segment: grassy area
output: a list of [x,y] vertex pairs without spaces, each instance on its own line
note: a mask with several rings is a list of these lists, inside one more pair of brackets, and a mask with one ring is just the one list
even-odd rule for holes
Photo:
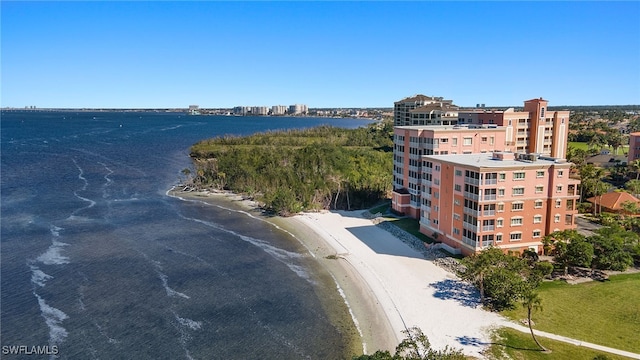
[[[558,281],[543,283],[540,287],[540,295],[542,299],[543,311],[534,313],[535,329],[557,334],[584,341],[633,352],[640,353],[640,343],[637,338],[640,333],[640,273],[611,276],[607,282],[589,282],[576,285],[571,285]],[[521,306],[515,309],[503,312],[505,316],[515,320],[526,319],[526,312]]]
[[585,142],[570,142],[569,141],[568,146],[578,149],[581,149],[586,151],[589,150],[589,147],[587,143]]
[[551,350],[551,353],[544,353],[540,352],[529,334],[506,328],[501,328],[494,333],[494,342],[489,349],[486,355],[488,359],[521,359],[534,360],[538,359],[543,360],[573,360],[577,359],[590,360],[599,355],[605,355],[607,359],[615,360],[628,358],[620,356],[570,344],[549,339],[542,337],[537,337],[540,343],[547,348]]
[[[588,143],[584,142],[570,142],[569,141],[568,146],[578,149],[581,149],[586,151],[590,149],[589,148]],[[622,155],[628,151],[629,146],[628,145],[624,145],[619,148],[618,149],[618,155]],[[615,154],[614,150],[612,147],[608,146],[604,146],[602,147],[610,150],[612,154]]]
[[383,215],[387,213],[390,207],[391,203],[390,201],[386,201],[385,203],[376,207],[372,208],[368,210],[371,214],[375,214],[379,213],[383,214]]
[[417,219],[405,218],[400,219],[394,218],[390,218],[389,221],[396,226],[402,229],[415,236],[422,241],[430,244],[435,242],[433,239],[419,232],[420,227],[419,222]]

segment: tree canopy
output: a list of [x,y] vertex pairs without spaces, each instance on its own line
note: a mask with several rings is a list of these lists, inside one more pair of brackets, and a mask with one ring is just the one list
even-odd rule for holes
[[265,208],[281,215],[289,215],[303,210],[320,209],[354,209],[368,207],[387,197],[391,190],[393,165],[392,161],[393,129],[391,122],[382,122],[356,129],[346,129],[323,126],[309,129],[273,131],[242,137],[227,136],[202,141],[192,146],[191,155],[196,169],[192,182],[198,188],[224,189],[248,195],[263,203]]

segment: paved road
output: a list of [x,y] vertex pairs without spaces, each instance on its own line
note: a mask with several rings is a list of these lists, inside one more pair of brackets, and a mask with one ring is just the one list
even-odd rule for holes
[[594,231],[602,227],[601,225],[597,224],[594,223],[585,218],[580,214],[578,214],[575,219],[576,221],[577,229],[578,233],[579,233],[585,236],[590,236],[594,234]]

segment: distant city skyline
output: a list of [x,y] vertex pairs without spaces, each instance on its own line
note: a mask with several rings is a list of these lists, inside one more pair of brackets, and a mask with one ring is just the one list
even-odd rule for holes
[[391,108],[396,100],[419,94],[449,98],[458,106],[517,106],[525,99],[544,97],[551,106],[640,104],[640,2],[207,2],[35,2],[1,1],[1,107],[76,108],[187,108],[190,103],[205,108],[228,108],[250,104],[308,104],[308,108]]

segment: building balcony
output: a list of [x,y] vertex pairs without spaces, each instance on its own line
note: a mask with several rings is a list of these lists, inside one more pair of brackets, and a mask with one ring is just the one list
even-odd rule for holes
[[482,201],[488,201],[497,200],[497,195],[495,194],[484,194],[482,197]]
[[478,210],[474,210],[466,207],[463,208],[463,213],[468,215],[472,215],[473,216],[478,217],[479,213],[479,211]]
[[475,249],[477,245],[477,241],[464,236],[462,238],[463,243]]
[[477,233],[478,231],[478,227],[476,225],[470,224],[466,222],[463,222],[463,228],[471,231]]
[[482,231],[484,232],[489,231],[494,231],[495,229],[495,225],[483,225],[482,227]]
[[496,185],[497,183],[497,179],[485,179],[484,181],[484,185]]
[[432,197],[432,195],[426,192],[421,192],[421,198],[422,198],[430,200]]
[[480,184],[480,183],[479,179],[472,178],[468,177],[465,177],[464,180],[465,183],[474,185],[479,186]]
[[477,194],[472,193],[464,191],[464,197],[468,199],[471,199],[477,201],[479,200],[479,195]]
[[483,210],[482,213],[483,216],[494,216],[496,213],[496,211],[494,210]]

